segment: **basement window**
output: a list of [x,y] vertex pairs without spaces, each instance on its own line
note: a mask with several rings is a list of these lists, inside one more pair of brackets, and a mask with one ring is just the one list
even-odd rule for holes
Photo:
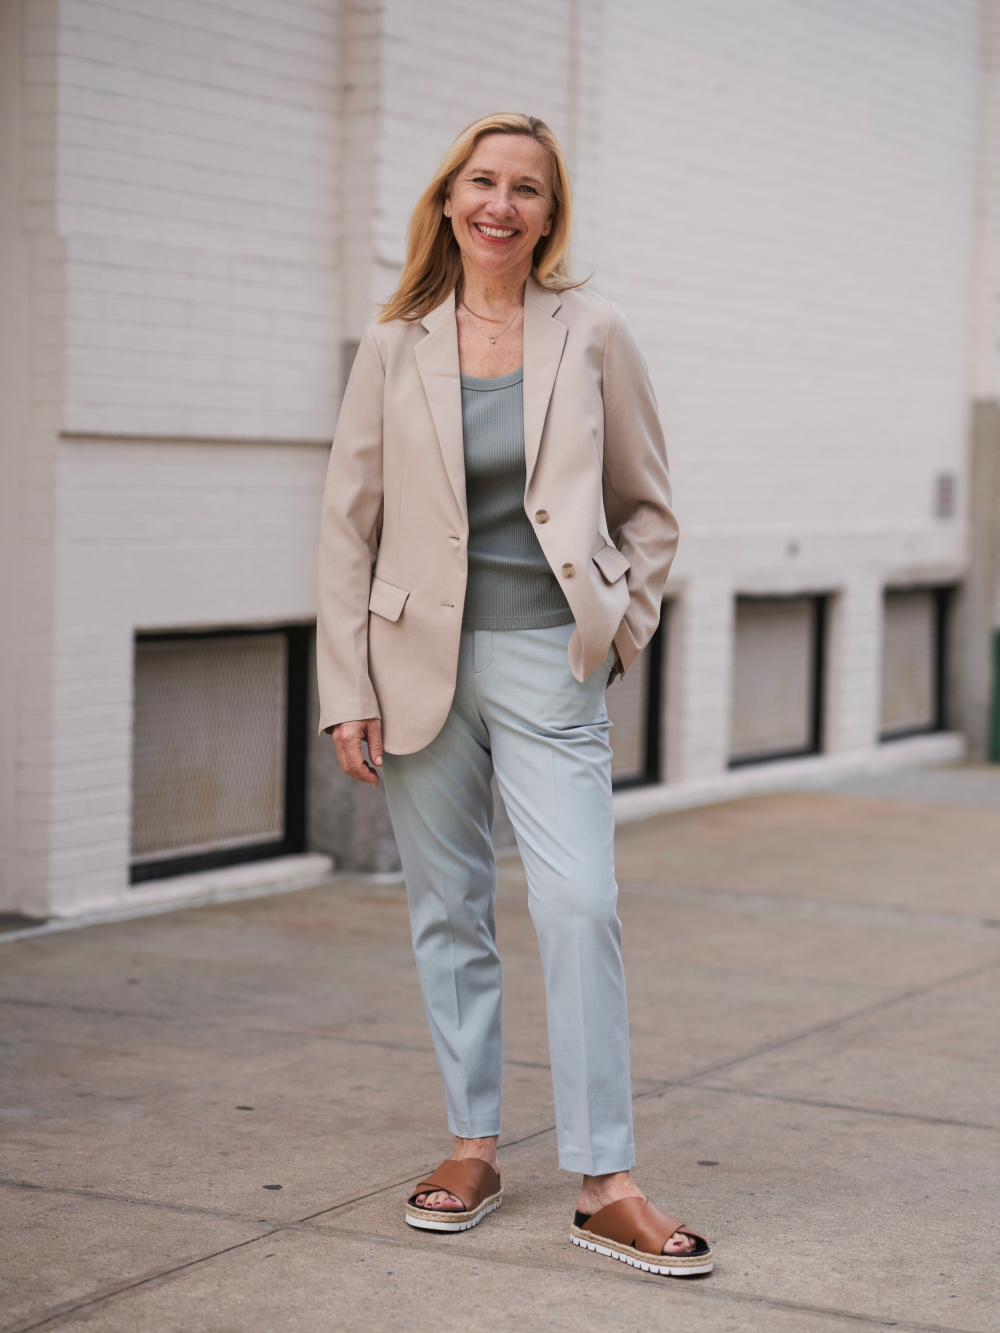
[[730,767],[813,754],[821,752],[825,657],[826,598],[822,596],[772,597],[740,596],[736,603],[731,719]]
[[662,678],[668,604],[664,604],[659,625],[650,642],[623,679],[618,678],[606,693],[607,712],[611,721],[612,778],[615,789],[654,784],[661,781]]
[[270,629],[139,634],[135,641],[132,782],[131,883],[136,883],[303,851],[305,839],[306,703],[309,627],[295,626]]
[[946,622],[949,588],[924,588],[920,589],[887,589],[884,597],[881,712],[880,736],[883,741],[944,729],[945,721],[945,658]]

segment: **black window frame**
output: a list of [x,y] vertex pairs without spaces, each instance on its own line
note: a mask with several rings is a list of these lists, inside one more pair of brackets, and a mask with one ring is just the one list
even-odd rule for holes
[[253,636],[285,636],[287,645],[287,658],[285,721],[285,768],[283,798],[283,837],[210,851],[158,857],[129,864],[129,884],[134,886],[193,873],[301,853],[306,850],[308,667],[314,624],[310,622],[261,627],[256,625],[209,629],[136,632],[133,644],[160,642],[200,641]]

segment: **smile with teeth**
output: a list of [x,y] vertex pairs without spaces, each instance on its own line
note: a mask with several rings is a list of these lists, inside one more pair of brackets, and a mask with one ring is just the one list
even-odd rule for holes
[[492,239],[508,239],[512,237],[516,234],[516,229],[505,229],[488,226],[484,224],[476,223],[473,224],[480,233],[485,236]]

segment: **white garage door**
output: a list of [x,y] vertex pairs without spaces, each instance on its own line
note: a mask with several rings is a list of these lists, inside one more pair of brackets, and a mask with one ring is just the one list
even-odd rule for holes
[[814,597],[780,599],[737,599],[731,721],[731,762],[739,762],[809,752],[816,747],[815,714],[817,617],[822,611]]
[[935,729],[937,722],[937,596],[932,590],[888,591],[884,599],[881,729],[883,737]]

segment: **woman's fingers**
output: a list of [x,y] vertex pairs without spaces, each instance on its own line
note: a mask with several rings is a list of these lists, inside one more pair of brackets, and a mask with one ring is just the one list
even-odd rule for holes
[[378,785],[379,779],[377,773],[366,763],[362,750],[362,741],[367,735],[370,745],[377,735],[378,761],[381,765],[382,746],[381,741],[381,724],[379,719],[367,719],[343,723],[333,728],[333,737],[342,770],[349,776],[369,785]]
[[369,756],[373,764],[379,768],[382,764],[382,758],[383,752],[381,720],[377,718],[367,721],[367,741]]

